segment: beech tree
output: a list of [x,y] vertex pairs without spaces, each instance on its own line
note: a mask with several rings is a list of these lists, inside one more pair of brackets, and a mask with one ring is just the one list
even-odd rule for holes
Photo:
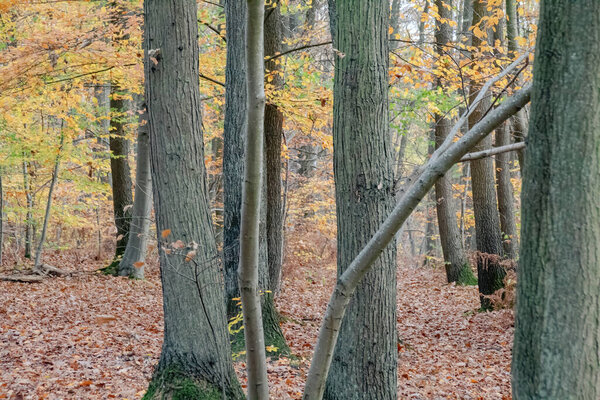
[[164,314],[164,339],[160,359],[145,397],[149,399],[174,398],[222,398],[236,399],[244,397],[232,367],[218,257],[207,195],[206,177],[200,108],[197,6],[194,0],[146,0],[144,4],[145,30],[145,88],[149,123],[152,177],[160,259]]
[[600,175],[598,171],[600,139],[600,62],[600,2],[594,1],[545,0],[541,3],[539,26],[536,48],[531,113],[523,179],[521,253],[518,271],[517,304],[512,368],[513,382],[513,398],[518,399],[575,399],[592,400],[600,398],[600,355],[598,343],[600,338],[600,215]]
[[[356,1],[335,1],[336,10],[333,14],[334,46],[339,52],[335,58],[333,139],[334,143],[334,172],[336,189],[338,277],[344,273],[352,260],[365,245],[392,209],[395,197],[390,138],[388,131],[388,39],[389,1],[362,2]],[[351,301],[347,315],[342,325],[324,395],[326,399],[396,398],[397,362],[396,317],[396,249],[388,245],[376,262],[376,266],[358,287],[356,297]]]

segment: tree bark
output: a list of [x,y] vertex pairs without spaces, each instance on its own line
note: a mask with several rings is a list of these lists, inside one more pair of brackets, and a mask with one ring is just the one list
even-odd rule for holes
[[243,395],[232,366],[222,289],[220,282],[221,275],[208,200],[201,114],[200,110],[197,6],[194,0],[145,0],[144,5],[145,31],[145,89],[148,112],[152,179],[160,259],[165,329],[161,356],[148,390],[146,399],[173,398],[215,398],[242,399]]
[[24,160],[22,166],[23,176],[24,190],[26,198],[26,208],[25,231],[25,239],[24,258],[31,258],[31,251],[33,243],[33,196],[31,191],[31,187],[29,177],[29,162]]
[[[281,156],[283,132],[283,114],[273,102],[267,101],[265,108],[265,121],[264,125],[265,137],[265,151],[266,165],[265,174],[267,191],[266,204],[266,229],[268,253],[268,272],[269,278],[268,289],[274,292],[278,292],[280,288],[281,269],[283,257],[283,231],[282,193],[281,177],[282,169]],[[280,4],[274,3],[275,7],[267,7],[267,17],[264,24],[265,34],[264,50],[266,56],[271,56],[281,51],[282,32],[281,23]],[[268,74],[273,77],[270,83],[274,88],[279,89],[283,82],[279,74],[280,64],[273,60],[264,64]]]
[[110,110],[111,109],[110,132],[109,144],[111,153],[111,158],[110,163],[112,180],[113,208],[115,223],[117,230],[115,257],[113,262],[106,271],[107,273],[116,274],[118,265],[125,250],[129,236],[129,230],[131,219],[131,207],[133,203],[131,174],[128,160],[129,156],[129,141],[125,136],[124,123],[126,104],[125,100],[120,98],[115,86],[112,84],[111,89]]
[[[376,266],[375,262],[384,251],[415,208],[432,187],[437,179],[451,168],[472,147],[498,126],[529,102],[531,90],[531,86],[527,86],[506,100],[455,142],[445,142],[423,169],[419,177],[398,202],[392,211],[370,239],[339,277],[330,299],[320,330],[307,379],[303,399],[308,400],[321,399],[325,388],[325,383],[332,360],[334,351],[347,308],[358,286],[369,272]],[[459,129],[462,124],[462,118],[454,128]]]
[[[476,243],[478,254],[477,260],[478,282],[482,309],[491,309],[492,305],[487,296],[492,294],[497,290],[503,287],[503,279],[506,273],[499,261],[499,257],[503,256],[502,240],[496,195],[494,165],[494,160],[490,158],[485,158],[471,161],[471,172],[473,204],[475,220]],[[475,99],[481,89],[481,83],[474,82],[471,86],[469,98],[471,107],[474,111],[469,118],[469,126],[474,126],[483,116],[490,106],[491,102],[488,97],[483,98],[479,103],[475,104]],[[479,25],[481,20],[486,14],[487,4],[481,0],[473,0],[473,26]],[[483,151],[492,147],[492,137],[487,137],[474,147],[473,151]],[[473,47],[478,48],[482,45],[482,39],[473,34],[472,41]]]
[[[336,2],[335,38],[334,47],[346,56],[336,56],[334,84],[334,114],[333,131],[338,243],[338,276],[342,276],[354,258],[391,211],[395,198],[388,114],[388,39],[389,1],[366,2],[349,0]],[[367,398],[396,399],[397,363],[396,322],[396,251],[394,246],[387,246],[376,263],[377,269],[370,272],[357,290],[356,298],[350,304],[347,317],[342,325],[325,392],[325,399],[363,399]]]
[[[502,241],[505,257],[512,259],[517,259],[518,237],[515,219],[513,186],[511,182],[510,163],[510,153],[500,153],[495,156],[496,168],[496,175],[498,203]],[[510,144],[510,133],[506,124],[496,129],[496,147],[506,146]]]
[[54,165],[52,176],[48,193],[48,200],[47,200],[42,230],[39,241],[38,246],[35,257],[34,265],[34,269],[40,268],[42,264],[42,256],[43,248],[45,240],[49,221],[52,202],[52,197],[55,185],[58,179],[59,168],[60,162],[60,158],[64,141],[64,136],[61,126],[60,142]]
[[224,215],[223,254],[225,289],[228,316],[232,317],[238,314],[239,308],[233,298],[239,297],[239,289],[237,275],[239,261],[242,185],[244,165],[244,139],[243,135],[246,129],[247,90],[246,85],[246,61],[245,46],[247,5],[245,1],[225,1],[227,46],[224,133],[223,171],[224,205]]
[[137,279],[144,279],[144,265],[146,254],[150,222],[150,215],[152,207],[152,186],[150,162],[150,152],[149,135],[148,116],[145,103],[143,106],[143,113],[140,118],[138,131],[137,150],[135,196],[132,211],[132,217],[130,225],[130,236],[122,259],[119,264],[118,274],[121,276],[127,276]]
[[248,399],[253,400],[269,399],[266,365],[266,358],[258,280],[259,270],[259,246],[263,161],[265,101],[264,84],[264,5],[262,0],[247,0],[248,9],[246,31],[246,68],[248,101],[244,173],[244,182],[242,190],[242,203],[240,237],[240,261],[238,273],[243,314],[247,364],[248,384]]
[[[447,281],[462,284],[473,284],[477,281],[472,272],[466,255],[464,251],[461,238],[456,219],[456,212],[451,179],[446,174],[435,183],[435,189],[438,223],[446,273]],[[435,39],[437,56],[443,58],[445,53],[443,46],[451,41],[451,26],[436,19]],[[436,115],[435,140],[437,149],[444,142],[451,129],[450,121],[442,115]],[[452,0],[436,0],[435,4],[441,19],[452,21]],[[444,85],[441,76],[436,79],[436,86],[443,89]],[[449,10],[445,5],[450,6]]]
[[527,153],[523,181],[521,254],[518,272],[517,303],[512,371],[513,377],[513,395],[515,399],[569,399],[594,400],[600,398],[600,248],[600,175],[597,170],[600,160],[600,99],[598,95],[600,84],[600,2],[589,0],[583,1],[549,0],[541,3],[534,69],[534,78]]

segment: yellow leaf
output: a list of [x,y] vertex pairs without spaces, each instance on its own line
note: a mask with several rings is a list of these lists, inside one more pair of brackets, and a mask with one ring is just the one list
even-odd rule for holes
[[168,237],[171,233],[171,230],[170,229],[166,229],[161,232],[161,236],[163,239]]

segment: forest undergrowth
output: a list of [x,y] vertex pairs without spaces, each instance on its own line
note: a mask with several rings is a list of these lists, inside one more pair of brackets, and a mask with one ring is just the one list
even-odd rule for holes
[[[138,399],[143,396],[160,353],[162,338],[162,312],[160,279],[155,255],[147,264],[147,280],[140,281],[111,277],[93,272],[102,265],[83,252],[71,251],[46,255],[50,263],[73,272],[72,276],[47,279],[40,283],[0,282],[0,373],[0,399]],[[476,287],[462,287],[446,284],[442,268],[420,267],[419,261],[400,257],[398,272],[398,398],[404,399],[510,399],[510,363],[513,329],[513,311],[506,310],[478,314],[479,301]],[[335,280],[335,251],[325,246],[312,258],[307,256],[312,239],[299,234],[304,240],[290,240],[281,291],[276,302],[283,317],[282,328],[295,358],[269,359],[269,379],[272,399],[300,399],[320,321]],[[243,361],[236,361],[236,369],[243,385],[246,381]]]

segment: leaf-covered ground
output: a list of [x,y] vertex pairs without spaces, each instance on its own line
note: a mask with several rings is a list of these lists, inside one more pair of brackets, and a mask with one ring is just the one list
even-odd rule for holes
[[[90,272],[99,266],[92,260],[74,256],[56,255],[50,260],[54,265],[79,272],[71,277],[49,279],[37,284],[0,282],[0,399],[137,399],[142,396],[160,352],[162,333],[161,289],[156,265],[150,265],[147,280],[141,282],[103,276]],[[476,288],[446,285],[441,270],[401,266],[398,273],[398,314],[399,354],[398,391],[400,399],[510,399],[510,359],[513,324],[512,312],[475,313],[478,303]],[[269,361],[272,399],[300,398],[320,319],[334,281],[334,267],[287,265],[284,276],[284,286],[277,302],[285,320],[282,327],[297,359]],[[237,362],[237,370],[244,383],[243,362]]]

